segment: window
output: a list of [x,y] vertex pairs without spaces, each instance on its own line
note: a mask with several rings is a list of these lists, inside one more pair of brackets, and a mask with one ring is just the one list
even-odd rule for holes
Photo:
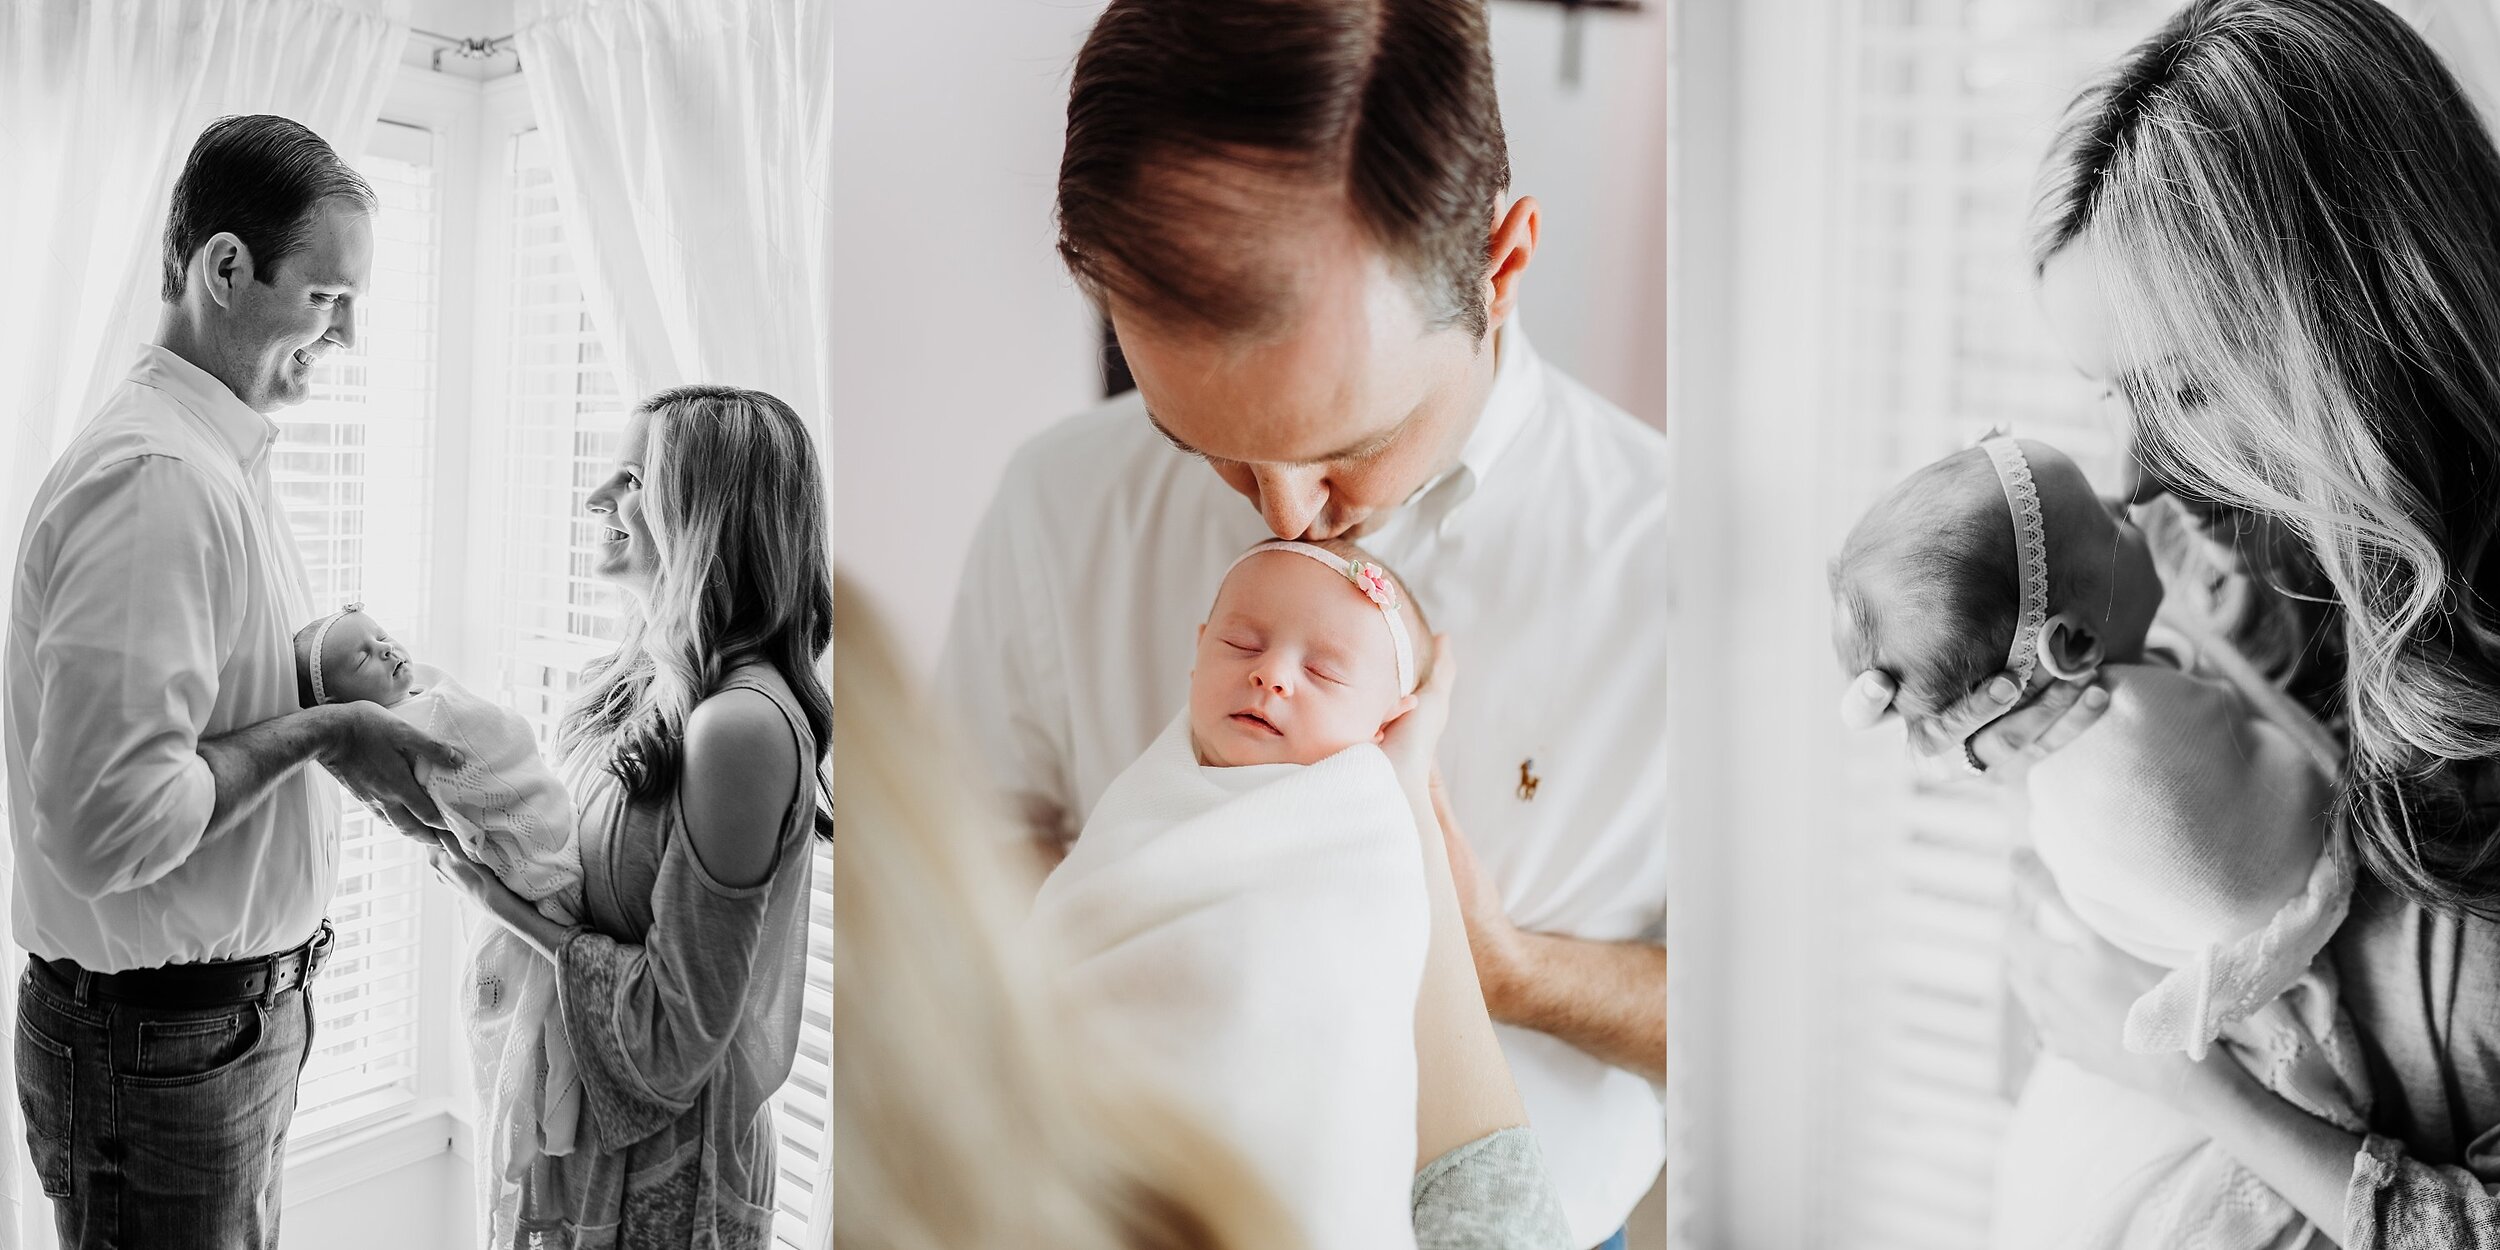
[[[1840,147],[1842,202],[1833,209],[1841,245],[1838,393],[1855,397],[1850,418],[1827,429],[1824,492],[1849,518],[1908,471],[1996,426],[2057,443],[2105,485],[2118,468],[2115,434],[2096,418],[2090,389],[2049,340],[2033,299],[2024,239],[2033,176],[2055,119],[2089,73],[2152,28],[2161,15],[2152,4],[2000,0],[1985,4],[1867,3],[1851,28],[1858,74],[1837,101],[1854,133]],[[1831,1156],[1838,1170],[1829,1240],[1873,1248],[1983,1245],[1998,1144],[2029,1047],[1998,956],[2020,805],[1993,789],[1918,785],[1907,776],[1898,735],[1864,735],[1846,743],[1842,779],[1848,819],[1831,834],[1843,877],[1872,884],[1835,922],[1829,1046],[1840,1056]]]
[[828,1171],[825,1162],[830,1149],[829,1110],[831,1105],[832,861],[830,847],[819,842],[814,849],[809,926],[809,967],[798,1054],[790,1078],[775,1099],[780,1154],[776,1228],[778,1240],[792,1250],[807,1250],[807,1230],[830,1222],[830,1194],[818,1192]]
[[520,132],[511,142],[510,320],[502,546],[507,556],[497,629],[502,699],[539,727],[542,749],[553,752],[555,726],[583,665],[613,650],[620,635],[621,606],[614,588],[592,576],[599,528],[582,508],[584,497],[609,473],[625,412],[630,406],[596,336],[562,229],[548,145],[535,129]]
[[1715,137],[1708,109],[1725,112],[1727,177],[1686,179],[1681,207],[1732,232],[1738,244],[1720,259],[1688,224],[1680,278],[1725,284],[1682,318],[1684,400],[1718,385],[1718,403],[1686,404],[1682,507],[1696,531],[1725,538],[1678,561],[1688,637],[1703,640],[1686,679],[1706,687],[1677,733],[1697,758],[1684,775],[1697,798],[1676,832],[1687,868],[1678,902],[1696,956],[1678,987],[1680,1020],[1706,1022],[1680,1062],[1725,1085],[1683,1092],[1676,1131],[1695,1240],[1898,1250],[1984,1246],[1999,1144],[2029,1049],[1999,963],[2019,800],[1992,787],[1923,785],[1910,776],[1899,733],[1845,734],[1831,712],[1844,684],[1831,661],[1823,567],[1863,508],[1910,470],[2000,425],[2059,444],[2104,484],[2117,466],[2114,431],[2102,429],[2092,391],[2050,341],[2034,300],[2023,237],[2035,171],[2057,117],[2085,76],[2154,28],[2164,7],[2145,0],[1764,0],[1701,32],[1724,43],[1734,67],[1693,57],[1720,94],[1695,99],[1681,124]]
[[[433,133],[415,126],[382,121],[357,164],[381,200],[370,289],[359,305],[359,350],[331,357],[315,374],[311,399],[286,413],[272,464],[272,479],[297,536],[316,612],[361,600],[384,626],[416,644],[428,610],[430,445],[435,433],[439,206]],[[338,934],[334,952],[318,983],[316,1046],[303,1075],[292,1139],[303,1145],[413,1105],[421,1038],[419,967],[421,889],[426,872],[419,846],[354,803],[343,814],[339,883],[329,913]]]
[[[1864,506],[1910,470],[1996,426],[2059,444],[2105,484],[2118,465],[2115,438],[2096,418],[2090,390],[2049,340],[2034,303],[2023,239],[2033,175],[2055,119],[2085,76],[2159,21],[2153,4],[2007,0],[1946,4],[1869,0],[1843,21],[1836,56],[1848,68],[1830,101],[1837,129],[1829,178],[1839,193],[1816,217],[1834,240],[1832,355],[1823,386],[1846,407],[1814,433],[1825,535],[1834,541]],[[1817,1144],[1832,1183],[1807,1241],[1873,1248],[1984,1245],[1997,1147],[2029,1046],[2003,981],[1999,952],[2020,803],[1992,788],[1922,785],[1908,775],[1897,733],[1846,738],[1835,760],[1838,822],[1818,835],[1841,904],[1818,923],[1814,1049],[1826,1056],[1827,1138]]]

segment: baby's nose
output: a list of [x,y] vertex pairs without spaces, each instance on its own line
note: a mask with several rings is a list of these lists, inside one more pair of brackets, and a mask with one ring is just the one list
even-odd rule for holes
[[1275,693],[1282,694],[1287,691],[1280,678],[1272,680],[1269,675],[1261,672],[1253,672],[1250,676],[1250,682],[1255,688],[1272,689]]

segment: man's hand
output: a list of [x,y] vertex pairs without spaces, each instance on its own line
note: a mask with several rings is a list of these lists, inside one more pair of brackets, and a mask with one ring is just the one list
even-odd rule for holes
[[430,843],[438,842],[435,830],[447,828],[439,810],[416,777],[419,763],[454,772],[467,763],[459,751],[388,714],[377,706],[359,702],[331,706],[335,728],[316,757],[352,796],[409,837]]
[[[1909,722],[1909,737],[1914,767],[1929,780],[1954,780],[1970,775],[1963,757],[1964,745],[1989,775],[2015,771],[2071,743],[2102,716],[2108,705],[2108,691],[2088,682],[2054,681],[2029,703],[2012,710],[2020,692],[2012,673],[2000,673],[1940,716]],[[1839,713],[1845,727],[1865,729],[1899,717],[1893,703],[1898,690],[1892,678],[1878,670],[1861,672],[1844,693]]]

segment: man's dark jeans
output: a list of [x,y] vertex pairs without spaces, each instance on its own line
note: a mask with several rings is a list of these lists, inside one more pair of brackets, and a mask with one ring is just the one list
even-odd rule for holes
[[269,999],[207,1008],[161,1009],[89,995],[81,1002],[75,985],[45,968],[22,972],[16,1042],[17,1084],[37,1178],[54,1207],[62,1247],[226,1248],[261,1250],[277,1246],[285,1138],[312,1035],[311,998],[301,987]]

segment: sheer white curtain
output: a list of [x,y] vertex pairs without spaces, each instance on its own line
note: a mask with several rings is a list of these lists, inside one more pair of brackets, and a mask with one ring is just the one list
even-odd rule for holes
[[[0,612],[13,580],[14,559],[28,503],[59,449],[154,333],[163,220],[173,181],[195,137],[222,114],[281,113],[307,124],[348,157],[362,150],[405,34],[405,0],[11,0],[0,8],[0,235],[15,247],[17,288],[0,304]],[[14,1094],[13,1047],[0,1038],[0,1248],[53,1244],[48,1204],[26,1177],[25,1147]],[[14,969],[21,952],[8,937],[7,839],[0,837],[0,963]],[[0,1018],[14,1037],[14,994],[0,995]]]
[[710,382],[763,389],[787,401],[821,433],[827,432],[827,176],[831,114],[826,89],[832,4],[799,0],[520,0],[517,45],[536,116],[555,153],[559,199],[593,314],[628,390],[637,394],[682,383]]

